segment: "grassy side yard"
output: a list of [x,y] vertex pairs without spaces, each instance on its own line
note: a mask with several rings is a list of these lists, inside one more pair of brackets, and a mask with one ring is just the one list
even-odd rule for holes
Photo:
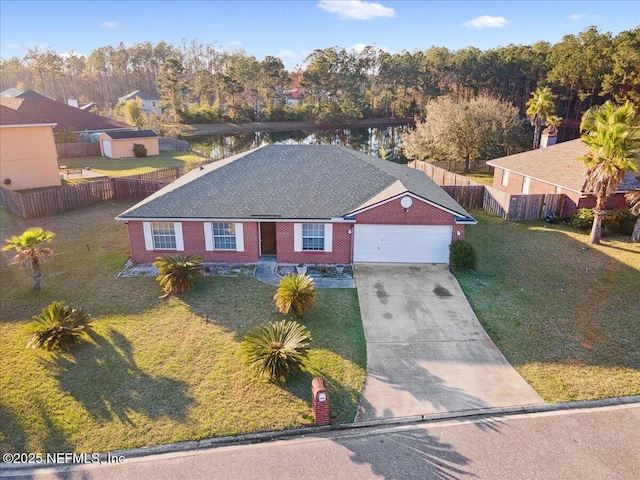
[[480,321],[505,356],[546,401],[554,402],[593,399],[640,394],[640,246],[620,237],[605,237],[601,246],[588,245],[588,235],[565,225],[551,225],[540,222],[507,222],[482,212],[474,212],[479,224],[469,228],[467,238],[474,246],[479,258],[476,272],[461,274],[457,276]]
[[184,167],[186,171],[193,168],[198,164],[208,159],[207,157],[192,151],[161,151],[159,156],[151,156],[139,158],[135,157],[118,159],[112,159],[107,157],[95,156],[64,158],[58,159],[58,164],[66,166],[69,168],[84,168],[88,167],[97,172],[112,177],[132,175],[144,173],[163,168],[172,167]]
[[484,185],[491,186],[493,185],[493,173],[475,172],[477,173],[470,173],[465,176],[469,179]]
[[[0,210],[1,240],[35,225],[54,231],[54,259],[43,264],[43,290],[33,293],[30,275],[9,264],[10,252],[2,252],[0,271],[2,282],[0,297],[0,450],[13,452],[100,451],[251,432],[295,428],[311,420],[310,387],[313,376],[324,375],[331,392],[332,414],[345,423],[353,420],[365,376],[366,355],[356,290],[320,290],[315,308],[301,320],[313,334],[312,347],[303,372],[280,385],[256,377],[242,362],[238,346],[248,328],[280,318],[271,300],[276,289],[249,277],[209,277],[192,292],[169,300],[159,300],[160,290],[154,278],[116,278],[129,253],[125,227],[112,219],[130,205],[115,203],[99,205],[42,219],[25,221]],[[24,349],[29,336],[25,330],[30,318],[53,300],[65,300],[72,305],[85,307],[93,316],[94,334],[66,355]]]

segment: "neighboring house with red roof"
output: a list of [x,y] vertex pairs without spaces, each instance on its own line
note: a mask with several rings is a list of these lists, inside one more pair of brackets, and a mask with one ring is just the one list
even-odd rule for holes
[[115,131],[102,133],[98,138],[100,144],[102,156],[113,158],[117,158],[134,157],[133,144],[143,144],[147,151],[147,156],[152,156],[159,155],[159,136],[151,130],[142,130],[140,131]]
[[13,98],[0,98],[0,104],[6,107],[34,118],[41,122],[55,123],[54,134],[71,128],[78,133],[91,133],[118,130],[129,130],[133,128],[125,123],[116,121],[109,118],[76,108],[54,100],[33,91],[27,91]]
[[121,214],[116,219],[127,223],[132,260],[137,263],[152,263],[157,256],[182,252],[199,255],[209,262],[234,263],[256,263],[261,256],[275,256],[278,263],[289,264],[350,264],[354,262],[448,263],[451,240],[464,239],[466,225],[475,224],[474,218],[423,172],[344,147],[332,145],[267,145],[201,167],[191,171]]
[[55,186],[61,185],[57,159],[57,152],[53,134],[56,124],[29,115],[0,104],[0,173],[2,186],[15,190]]
[[[589,149],[579,138],[551,146],[491,160],[486,163],[495,168],[492,187],[510,194],[565,194],[566,198],[561,215],[566,218],[580,208],[594,208],[596,201],[595,196],[586,190],[586,168],[584,163],[578,159],[586,155]],[[630,190],[640,188],[640,183],[633,172],[629,172],[625,176],[617,191],[608,198],[606,209],[628,208],[623,195]]]
[[142,110],[145,114],[149,115],[153,114],[162,115],[161,103],[161,99],[155,96],[146,93],[139,90],[136,90],[128,94],[118,98],[118,102],[125,103],[130,100],[134,100],[139,99],[142,105]]

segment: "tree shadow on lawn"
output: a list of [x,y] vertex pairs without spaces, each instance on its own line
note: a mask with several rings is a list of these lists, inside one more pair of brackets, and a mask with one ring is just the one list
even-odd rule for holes
[[80,402],[91,416],[98,419],[109,420],[116,418],[131,425],[136,425],[131,417],[131,413],[140,413],[152,418],[167,417],[176,420],[185,420],[189,406],[195,401],[187,394],[187,383],[167,377],[148,374],[137,367],[133,355],[130,342],[120,333],[112,329],[108,332],[109,340],[93,331],[89,334],[94,343],[86,342],[78,346],[68,355],[56,357],[49,361],[45,361],[52,370],[62,390],[69,393]]

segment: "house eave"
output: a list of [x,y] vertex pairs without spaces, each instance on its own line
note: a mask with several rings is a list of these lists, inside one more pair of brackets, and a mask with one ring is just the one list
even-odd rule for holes
[[251,217],[163,217],[127,217],[117,216],[114,220],[124,222],[134,221],[137,222],[161,222],[165,221],[178,222],[231,222],[254,223],[264,222],[275,223],[355,223],[355,219],[339,218],[333,218],[329,217],[323,218],[313,217],[303,218],[299,217],[295,218],[267,217],[263,216]]

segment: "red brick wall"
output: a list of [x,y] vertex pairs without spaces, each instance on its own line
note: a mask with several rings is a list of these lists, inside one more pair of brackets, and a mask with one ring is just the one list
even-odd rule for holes
[[[628,209],[629,205],[624,198],[624,194],[614,194],[609,197],[605,203],[605,209],[609,210],[614,209]],[[596,201],[596,197],[592,195],[580,198],[577,208],[591,208],[595,207]]]
[[369,224],[393,224],[416,225],[452,225],[455,223],[453,215],[444,211],[441,209],[414,198],[413,203],[406,213],[401,205],[399,199],[384,203],[378,206],[365,211],[356,215],[356,223]]
[[294,252],[294,223],[282,223],[278,222],[276,226],[277,262],[282,263],[332,264],[350,264],[352,261],[352,234],[347,233],[350,229],[353,233],[353,224],[343,223],[333,223],[333,235],[332,252],[307,251],[303,252]]
[[[259,256],[258,223],[254,222],[244,223],[243,231],[245,252],[227,251],[205,251],[205,243],[203,222],[182,222],[184,245],[184,253],[202,255],[207,262],[234,263],[254,263],[258,261]],[[177,254],[175,250],[166,251],[162,250],[146,251],[143,230],[143,222],[129,221],[128,226],[132,261],[136,263],[151,263],[159,256],[169,254]]]
[[556,186],[548,183],[543,182],[533,179],[530,180],[529,194],[556,194]]
[[461,240],[465,238],[465,225],[455,225],[455,219],[453,215],[420,200],[414,199],[411,206],[406,213],[400,203],[401,199],[397,199],[378,206],[356,215],[356,223],[361,224],[394,224],[417,225],[453,225],[452,240]]

